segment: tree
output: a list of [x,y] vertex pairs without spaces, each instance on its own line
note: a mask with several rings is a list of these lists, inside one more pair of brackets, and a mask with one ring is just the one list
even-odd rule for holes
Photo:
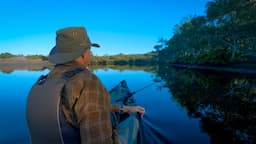
[[[207,17],[210,23],[216,27],[218,31],[218,35],[217,36],[218,40],[224,44],[224,46],[231,48],[231,55],[230,59],[232,62],[235,58],[238,51],[239,50],[248,49],[248,45],[250,48],[250,44],[246,44],[246,40],[248,43],[248,37],[252,37],[251,32],[255,32],[255,22],[256,24],[255,17],[256,19],[255,10],[255,1],[241,0],[214,0],[216,1],[209,2],[207,6]],[[255,41],[254,38],[252,42]]]
[[204,63],[216,64],[223,63],[246,62],[251,62],[256,61],[256,0],[214,0],[207,3],[206,16],[196,16],[184,18],[182,22],[174,27],[174,35],[169,40],[165,42],[165,45],[161,44],[161,41],[154,47],[159,54],[160,61],[170,62],[195,63],[203,64]]

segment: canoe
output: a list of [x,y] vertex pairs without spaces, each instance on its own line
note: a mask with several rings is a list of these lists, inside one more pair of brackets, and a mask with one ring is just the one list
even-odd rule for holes
[[[118,135],[119,139],[122,144],[137,144],[139,141],[139,117],[137,113],[131,113],[129,114],[125,113],[119,114],[121,113],[112,113],[112,122],[113,124],[114,122],[118,129]],[[109,92],[111,97],[110,102],[111,100],[111,104],[126,105],[130,106],[134,106],[137,104],[136,103],[134,99],[133,94],[129,89],[125,80],[123,80],[112,89]]]

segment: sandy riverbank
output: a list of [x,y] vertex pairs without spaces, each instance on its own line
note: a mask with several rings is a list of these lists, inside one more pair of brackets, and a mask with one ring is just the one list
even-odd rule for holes
[[44,61],[39,59],[33,60],[27,59],[23,57],[14,57],[12,58],[4,59],[0,59],[0,71],[6,72],[10,72],[16,70],[41,70],[47,67],[53,66],[48,61]]

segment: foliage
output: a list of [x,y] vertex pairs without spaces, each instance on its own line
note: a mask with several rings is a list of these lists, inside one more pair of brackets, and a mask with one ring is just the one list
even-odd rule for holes
[[6,52],[7,53],[1,53],[0,56],[1,59],[10,58],[11,58],[16,56],[10,53]]
[[41,55],[28,55],[24,57],[31,60],[47,60],[49,59],[45,56]]
[[127,55],[121,54],[109,56],[93,56],[92,59],[92,64],[95,65],[128,65],[126,64],[133,65],[143,65],[155,63],[154,58],[156,55],[157,54],[153,52],[151,53],[143,54],[139,54]]
[[26,59],[33,60],[48,60],[48,58],[46,56],[42,55],[29,55],[25,56],[21,55],[15,55],[8,52],[4,53],[1,53],[0,56],[1,59],[6,59],[16,57],[25,57]]
[[200,64],[208,63],[209,64],[238,63],[243,62],[252,63],[256,61],[256,1],[252,0],[214,0],[207,3],[206,16],[195,16],[186,18],[181,24],[175,26],[174,34],[172,38],[163,43],[163,39],[159,44],[154,47],[159,53],[158,59],[163,62],[193,63]]
[[[155,56],[156,58],[157,53],[155,52],[149,52],[151,53],[142,54],[138,54],[126,55],[122,54],[107,56],[92,56],[92,58],[91,60],[93,65],[151,65],[155,63],[156,63]],[[42,55],[29,55],[25,56],[19,55],[14,55],[10,53],[2,53],[1,55],[0,53],[0,58],[6,59],[14,57],[24,57],[29,60],[41,60],[45,61],[49,59],[46,56]]]

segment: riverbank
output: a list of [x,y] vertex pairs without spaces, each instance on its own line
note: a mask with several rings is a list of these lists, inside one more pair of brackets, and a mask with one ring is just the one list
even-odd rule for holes
[[28,59],[24,57],[14,57],[10,58],[0,59],[0,71],[7,72],[11,72],[15,70],[40,70],[53,65],[48,62],[49,61],[44,61],[40,59]]
[[188,64],[170,64],[171,66],[179,68],[193,69],[198,70],[212,71],[219,72],[237,73],[240,74],[256,74],[256,64],[251,64],[247,63],[245,64],[231,64],[213,65],[206,65]]
[[[54,65],[52,64],[47,61],[39,59],[28,59],[24,57],[13,57],[11,58],[7,58],[1,59],[0,57],[0,71],[7,72],[11,72],[15,70],[40,70],[51,67]],[[175,64],[173,63],[168,65],[179,68],[192,69],[199,70],[203,70],[217,72],[240,73],[238,74],[256,74],[256,64],[233,64],[213,65],[208,65],[188,64]],[[109,65],[104,65],[107,66]]]

